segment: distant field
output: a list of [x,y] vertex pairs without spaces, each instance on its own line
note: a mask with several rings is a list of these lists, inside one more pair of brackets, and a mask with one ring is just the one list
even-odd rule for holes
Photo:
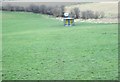
[[56,6],[67,5],[71,5],[76,4],[76,2],[72,3],[74,2],[26,2],[22,1],[24,2],[3,2],[3,5],[8,5],[8,4],[16,6],[20,6],[27,7],[31,5],[31,4],[34,5],[41,6],[39,5],[52,6]]
[[[2,76],[2,21],[0,21],[0,76]],[[0,20],[2,20],[2,12],[0,10]],[[2,77],[0,77],[0,82],[2,79]]]
[[117,24],[105,24],[83,23],[77,22],[75,26],[71,27],[65,27],[63,26],[63,22],[53,19],[50,17],[43,15],[39,15],[31,13],[8,12],[7,12],[3,12],[3,26],[2,30],[3,42],[2,47],[3,45],[2,53],[3,63],[3,79],[10,80],[17,80],[24,79],[31,80],[36,79],[45,80],[64,80],[62,79],[69,80],[117,80],[118,78],[118,38],[118,31]]
[[81,10],[79,11],[84,11],[89,10],[101,12],[101,11],[105,13],[105,17],[117,17],[118,15],[118,2],[101,2],[99,3],[90,3],[82,4],[72,5],[66,6],[66,12],[68,12],[72,9],[76,7],[77,7]]

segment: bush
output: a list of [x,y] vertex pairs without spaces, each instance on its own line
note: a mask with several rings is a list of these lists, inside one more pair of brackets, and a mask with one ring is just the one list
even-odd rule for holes
[[41,5],[39,9],[40,11],[40,13],[45,14],[47,13],[47,7],[45,5]]
[[77,18],[77,20],[80,16],[80,12],[79,8],[74,8],[75,18]]
[[81,18],[86,19],[94,19],[103,18],[104,16],[104,12],[94,12],[90,10],[86,10],[88,11],[83,11],[82,14]]
[[23,7],[18,6],[14,6],[15,8],[14,7],[15,11],[25,11],[25,8]]
[[83,11],[82,13],[82,17],[80,18],[87,19],[94,18],[94,12],[90,10],[86,10],[88,11]]
[[46,14],[51,15],[53,15],[52,11],[53,7],[47,7],[46,10]]
[[80,18],[80,12],[79,8],[75,8],[71,10],[70,13],[70,17],[76,18],[76,19]]
[[39,13],[39,7],[35,5],[30,5],[28,8],[28,9],[30,12]]
[[2,10],[7,11],[25,11],[25,8],[23,7],[17,6],[13,6],[9,4],[8,4],[4,6],[2,6]]
[[104,12],[100,12],[100,18],[104,18],[105,14]]
[[13,11],[13,7],[9,4],[8,4],[4,6],[3,5],[2,10],[9,11]]
[[56,6],[55,9],[54,7],[52,11],[53,15],[53,16],[57,17],[61,17],[62,15],[62,9],[60,7]]
[[64,12],[65,14],[64,10],[65,6],[63,4],[61,7],[60,5],[62,16],[63,18],[64,16]]
[[71,10],[70,15],[70,17],[75,18],[76,18],[76,14],[75,14],[74,10]]

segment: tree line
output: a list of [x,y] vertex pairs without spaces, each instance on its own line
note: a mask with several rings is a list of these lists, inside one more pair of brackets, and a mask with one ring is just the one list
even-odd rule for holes
[[[13,6],[9,4],[8,4],[4,6],[2,6],[2,10],[5,11],[13,11],[24,12],[22,11],[26,12],[30,12],[44,14],[51,15],[57,17],[64,17],[64,12],[65,6],[61,5],[63,6],[54,6],[56,7],[50,6],[41,5],[39,6],[35,5],[31,5],[27,7],[17,6]],[[92,10],[80,11],[80,9],[76,7],[76,8],[71,9],[70,14],[69,12],[70,16],[71,17],[72,17],[76,19],[80,19],[78,18],[85,19],[94,19],[103,18],[104,16],[104,12],[100,12],[96,11],[97,12],[92,11]]]

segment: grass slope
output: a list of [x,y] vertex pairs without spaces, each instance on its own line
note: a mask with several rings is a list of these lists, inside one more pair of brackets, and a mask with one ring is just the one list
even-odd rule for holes
[[[2,21],[0,21],[0,81],[2,81]],[[0,10],[0,20],[2,20],[2,12]]]
[[62,22],[54,19],[50,19],[50,17],[42,15],[40,15],[29,13],[7,12],[3,12],[3,56],[2,54],[3,60],[3,79],[18,79],[33,79],[45,79],[49,80],[50,79],[54,80],[55,79],[59,80],[63,79],[67,80],[69,79],[78,80],[84,80],[107,79],[105,80],[112,79],[118,79],[118,66],[117,41],[117,33],[118,35],[117,28],[117,24],[100,24],[80,23],[76,23],[76,26],[70,27],[64,27]]

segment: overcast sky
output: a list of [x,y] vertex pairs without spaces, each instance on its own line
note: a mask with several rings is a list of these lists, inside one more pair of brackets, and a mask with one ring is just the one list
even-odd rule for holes
[[2,0],[4,1],[8,1],[13,2],[13,1],[17,2],[15,1],[20,2],[109,2],[113,1],[111,2],[115,1],[119,1],[117,0]]

